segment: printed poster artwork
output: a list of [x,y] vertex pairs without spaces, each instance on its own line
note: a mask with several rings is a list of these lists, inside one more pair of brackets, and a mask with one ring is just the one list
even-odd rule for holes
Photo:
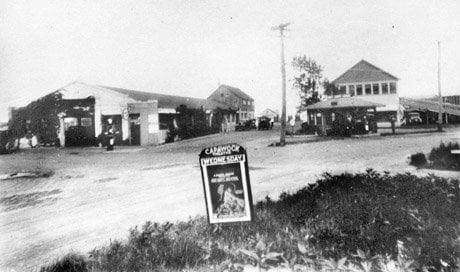
[[240,163],[231,163],[233,164],[221,165],[217,165],[209,166],[207,170],[208,174],[208,180],[210,183],[210,188],[213,214],[218,218],[241,217],[246,216],[243,186],[241,178]]
[[252,221],[252,198],[250,194],[249,176],[247,172],[247,158],[246,153],[243,148],[235,144],[227,145],[204,149],[200,156],[200,164],[202,171],[207,210],[210,223],[221,223],[245,221]]

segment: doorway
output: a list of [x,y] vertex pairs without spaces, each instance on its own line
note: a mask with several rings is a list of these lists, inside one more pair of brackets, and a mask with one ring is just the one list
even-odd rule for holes
[[130,114],[129,117],[130,137],[130,144],[133,145],[140,145],[140,114]]

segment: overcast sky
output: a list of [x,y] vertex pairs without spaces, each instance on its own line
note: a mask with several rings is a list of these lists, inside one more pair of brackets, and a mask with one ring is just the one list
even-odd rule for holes
[[[429,96],[437,94],[437,39],[442,42],[442,94],[460,94],[460,0],[427,1],[403,1],[206,1],[73,1],[24,1],[16,0],[0,2],[0,121],[7,119],[7,107],[24,105],[41,96],[75,81],[139,90],[205,98],[221,83],[239,87],[255,99],[257,113],[268,107],[279,110],[281,103],[280,48],[278,35],[270,27],[285,22],[293,22],[286,38],[286,60],[288,65],[293,56],[304,54],[318,61],[324,67],[324,76],[332,80],[359,61],[364,59],[400,78],[399,89],[401,96]],[[292,81],[288,81],[288,111],[293,112],[298,103],[296,91],[291,88]],[[294,74],[289,64],[286,77],[291,80]]]

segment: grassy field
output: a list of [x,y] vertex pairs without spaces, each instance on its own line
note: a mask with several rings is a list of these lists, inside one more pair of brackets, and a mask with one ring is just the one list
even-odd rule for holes
[[216,135],[155,147],[116,147],[115,152],[109,153],[97,148],[71,148],[65,149],[43,148],[25,151],[0,157],[0,176],[21,172],[43,172],[52,173],[50,177],[6,179],[0,180],[1,197],[0,226],[0,270],[29,271],[47,261],[56,259],[71,251],[86,252],[96,247],[108,244],[111,239],[123,239],[130,228],[136,225],[142,225],[147,221],[160,222],[181,220],[205,214],[200,171],[198,165],[198,154],[204,147],[222,143],[237,142],[246,148],[248,152],[252,188],[255,200],[259,201],[268,196],[275,200],[283,190],[293,192],[309,183],[313,183],[324,173],[361,172],[371,167],[379,171],[390,171],[394,173],[411,172],[419,176],[432,172],[445,177],[455,177],[459,173],[431,170],[418,170],[407,163],[408,156],[418,152],[427,153],[442,141],[447,142],[458,137],[460,129],[452,129],[442,133],[403,135],[322,141],[292,145],[281,148],[267,147],[279,138],[279,131],[254,131]]

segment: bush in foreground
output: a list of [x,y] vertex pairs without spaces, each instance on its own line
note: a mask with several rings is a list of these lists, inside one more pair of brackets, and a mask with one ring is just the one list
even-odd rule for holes
[[47,266],[42,267],[39,272],[89,272],[88,265],[87,261],[84,256],[76,254],[69,254]]
[[417,167],[421,167],[426,165],[427,161],[426,157],[424,153],[417,153],[410,156],[410,160],[409,164]]
[[286,266],[293,270],[300,267],[302,271],[332,271],[341,269],[351,271],[408,271],[413,268],[434,271],[454,271],[458,261],[456,251],[460,219],[460,204],[459,181],[430,176],[421,178],[408,174],[391,176],[370,171],[362,174],[326,175],[314,185],[306,187],[293,194],[283,193],[277,202],[268,198],[255,206],[256,218],[252,223],[210,226],[204,216],[175,224],[168,223],[160,224],[147,222],[141,229],[133,228],[126,242],[115,241],[108,246],[93,250],[89,257],[88,266],[95,271],[147,271],[192,268],[200,271],[207,267],[237,271],[235,264],[252,264],[260,267],[275,266]]
[[450,142],[447,144],[441,143],[439,146],[432,149],[428,157],[432,164],[432,168],[445,169],[456,170],[460,170],[460,159],[450,152],[453,150],[459,150],[460,148],[459,143]]

